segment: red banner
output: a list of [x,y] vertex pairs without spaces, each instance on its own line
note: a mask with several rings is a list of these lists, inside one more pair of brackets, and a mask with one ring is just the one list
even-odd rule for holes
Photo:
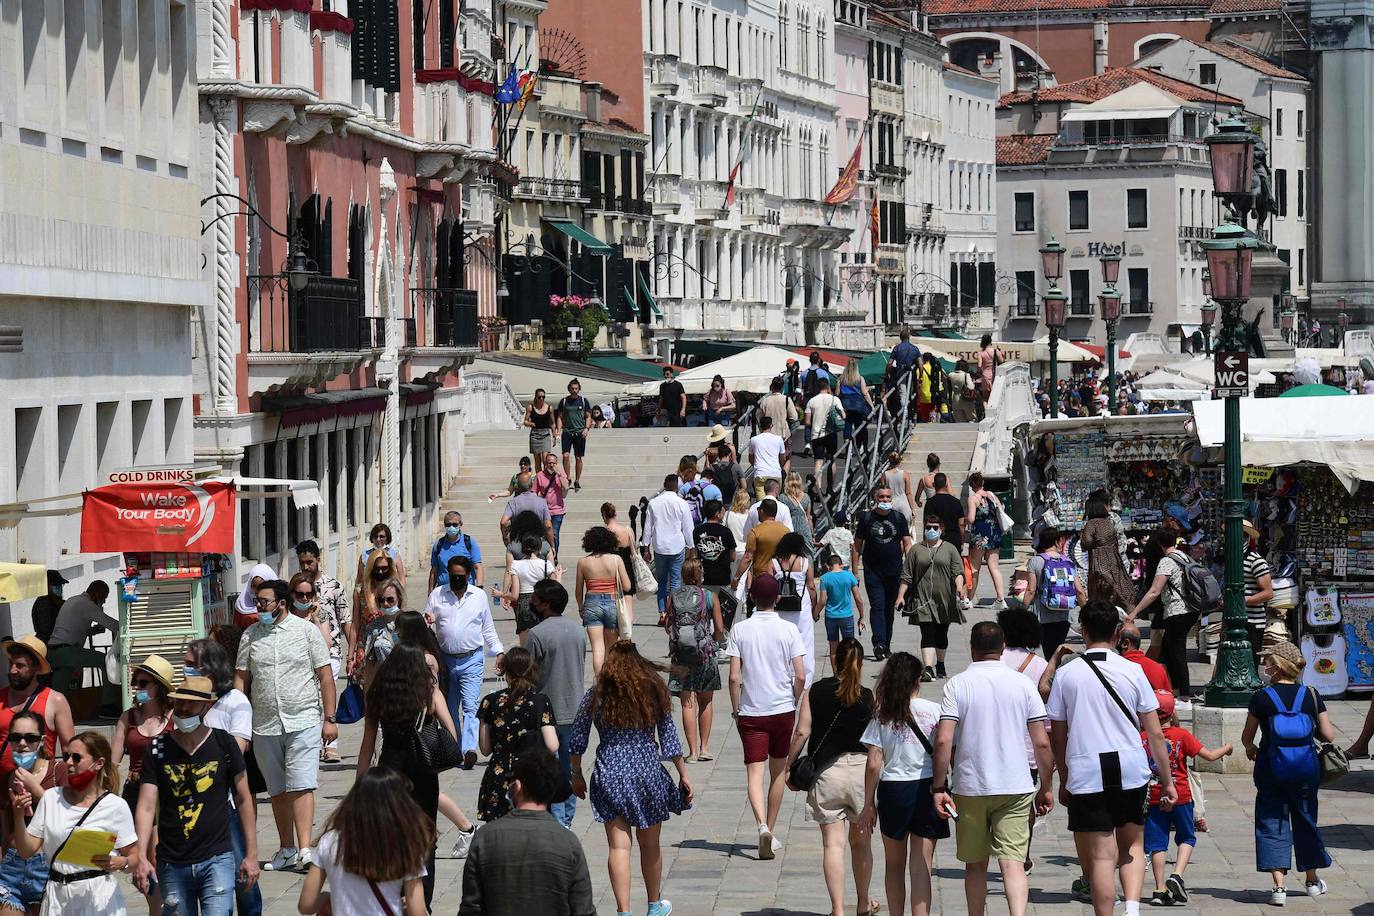
[[213,482],[198,483],[152,482],[113,484],[84,493],[81,533],[81,551],[86,552],[167,552],[232,553],[234,547],[236,496],[233,483]]
[[835,184],[825,197],[823,203],[831,206],[835,206],[847,203],[852,199],[857,188],[861,161],[862,141],[861,135],[850,158]]

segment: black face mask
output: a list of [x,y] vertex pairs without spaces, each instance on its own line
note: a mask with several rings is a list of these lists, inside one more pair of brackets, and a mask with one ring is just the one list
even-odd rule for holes
[[385,581],[391,577],[391,571],[388,569],[374,569],[372,573],[372,578],[377,581]]
[[452,590],[456,593],[464,591],[468,584],[468,578],[466,574],[450,575],[450,583]]

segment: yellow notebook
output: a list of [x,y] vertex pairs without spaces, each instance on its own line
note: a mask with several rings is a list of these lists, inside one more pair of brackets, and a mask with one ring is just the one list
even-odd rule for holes
[[57,857],[58,861],[89,868],[94,867],[93,858],[110,854],[114,848],[117,835],[103,830],[84,828],[80,828],[73,831],[65,846]]

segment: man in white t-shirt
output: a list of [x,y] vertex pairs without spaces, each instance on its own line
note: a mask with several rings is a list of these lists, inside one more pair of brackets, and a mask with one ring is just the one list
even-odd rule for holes
[[[813,455],[818,461],[827,460],[835,454],[839,429],[843,427],[845,412],[840,400],[831,393],[829,377],[821,377],[816,381],[817,391],[808,402],[806,408],[806,416],[810,431],[810,447]],[[831,427],[829,421],[832,409],[838,410],[839,427]]]
[[[749,592],[756,608],[754,615],[732,627],[726,652],[730,659],[729,692],[731,705],[743,747],[747,773],[747,796],[759,830],[759,859],[773,859],[781,845],[772,834],[780,811],[785,786],[786,764],[795,723],[795,713],[805,684],[804,657],[807,649],[797,627],[773,611],[779,596],[778,579],[764,574],[754,579]],[[765,800],[764,769],[769,779]]]
[[[1061,798],[1068,807],[1068,826],[1074,837],[1079,859],[1088,880],[1096,916],[1111,916],[1115,902],[1115,874],[1118,863],[1127,916],[1138,915],[1146,862],[1143,850],[1143,828],[1151,769],[1139,735],[1146,733],[1156,773],[1171,773],[1168,751],[1158,718],[1158,701],[1141,667],[1111,651],[1120,634],[1120,619],[1114,606],[1101,600],[1087,602],[1078,614],[1086,648],[1081,657],[1059,664],[1046,708],[1051,724],[1051,741],[1061,783]],[[1178,797],[1172,778],[1161,782],[1161,802],[1170,807]]]
[[754,485],[757,498],[762,499],[764,483],[771,479],[781,483],[786,473],[790,460],[790,447],[785,438],[773,431],[774,421],[772,417],[764,415],[759,418],[759,432],[751,438],[748,449],[754,474]]
[[[1024,865],[1029,849],[1031,804],[1041,817],[1052,809],[1050,744],[1045,731],[1045,707],[1031,680],[1001,663],[1005,641],[1001,626],[988,620],[973,626],[970,637],[972,664],[946,684],[935,745],[933,798],[938,814],[949,818],[951,806],[958,816],[955,826],[957,858],[965,864],[965,892],[969,914],[981,914],[985,911],[988,859],[997,858],[1011,916],[1023,916],[1027,909],[1029,888]],[[1044,775],[1038,795],[1024,751],[1027,734],[1034,749],[1039,772]]]
[[[759,524],[759,506],[763,499],[772,499],[778,501],[783,488],[780,480],[768,480],[764,485],[764,493],[762,498],[752,503],[747,512],[743,528],[741,543],[747,542],[750,531]],[[794,525],[790,511],[780,511],[786,507],[781,507],[776,520],[790,531],[794,530]]]

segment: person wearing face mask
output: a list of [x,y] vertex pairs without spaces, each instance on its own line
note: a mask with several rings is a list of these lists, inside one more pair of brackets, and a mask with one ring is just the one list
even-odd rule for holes
[[958,549],[943,537],[943,523],[938,515],[927,514],[922,527],[923,540],[910,548],[905,555],[895,602],[910,622],[920,626],[923,664],[922,681],[929,681],[933,678],[946,678],[945,657],[948,646],[948,631],[951,624],[965,622],[959,605],[965,594],[962,558]]
[[399,551],[392,545],[393,539],[390,527],[383,523],[377,523],[370,529],[367,548],[362,551],[357,566],[357,577],[360,583],[365,581],[368,565],[377,554],[386,554],[396,565],[395,577],[405,580],[405,566]]
[[459,730],[459,743],[464,752],[464,769],[471,769],[477,762],[478,721],[476,716],[484,671],[484,652],[494,658],[499,672],[505,651],[497,633],[486,594],[479,588],[470,587],[471,561],[464,557],[453,557],[448,564],[449,583],[430,592],[425,609],[426,616],[434,618],[436,634],[442,651],[448,713]]
[[8,658],[8,685],[0,690],[0,753],[0,777],[10,775],[15,769],[12,747],[3,741],[10,730],[10,719],[22,712],[31,712],[40,715],[44,722],[44,753],[55,759],[56,741],[60,739],[64,748],[73,739],[74,731],[71,709],[65,697],[56,691],[40,684],[39,677],[51,673],[45,643],[31,635],[0,644]]
[[343,672],[343,666],[348,644],[347,634],[352,622],[352,612],[346,591],[339,580],[325,573],[318,543],[310,538],[296,545],[296,553],[300,572],[313,585],[316,618],[324,628],[324,634],[330,649],[331,664],[336,681]]
[[[26,792],[36,801],[55,785],[56,767],[43,749],[45,728],[41,716],[30,711],[14,716],[8,740],[17,768],[6,782],[8,788],[17,792]],[[8,849],[0,863],[0,912],[27,913],[41,904],[48,878],[48,864],[41,851],[28,858],[21,857],[16,850]],[[13,812],[4,810],[4,837],[10,836],[15,816]]]
[[[128,870],[138,862],[137,839],[132,811],[116,792],[118,776],[107,739],[98,732],[86,731],[64,743],[66,769],[58,775],[59,787],[37,798],[26,789],[12,786],[10,794],[11,812],[10,843],[21,857],[28,860],[41,852],[50,865],[40,915],[122,916],[128,912],[119,883],[111,872]],[[77,827],[104,832],[115,837],[112,853],[93,858],[89,866],[58,861],[61,852]]]
[[[340,659],[333,657],[334,633],[325,621],[323,608],[320,604],[321,595],[316,582],[309,573],[303,571],[293,576],[289,583],[291,594],[291,613],[295,616],[306,620],[318,627],[327,644],[331,649],[330,664],[332,677],[335,681],[337,693]],[[336,763],[341,761],[337,746],[337,739],[325,744],[321,751],[321,762]]]
[[[473,564],[473,584],[480,588],[484,585],[483,559],[480,547],[470,534],[464,532],[462,514],[456,511],[448,511],[444,517],[444,534],[435,541],[430,553],[430,568],[428,589],[431,591],[448,583],[448,561],[457,556],[468,558]],[[552,456],[555,467],[557,458]]]
[[[252,886],[259,873],[256,845],[256,820],[242,752],[232,735],[204,724],[204,717],[217,701],[212,680],[203,676],[185,678],[179,688],[168,695],[173,705],[173,732],[154,739],[148,750],[135,815],[139,853],[134,872],[135,885],[146,893],[155,874],[169,908],[177,912],[228,913],[233,905],[236,883]],[[237,816],[248,852],[236,869],[230,818]],[[153,835],[157,837],[156,867],[149,854]],[[222,803],[232,791],[235,807]]]
[[318,626],[289,612],[290,587],[282,580],[264,582],[257,595],[259,620],[242,635],[235,667],[235,687],[252,698],[253,713],[253,748],[270,797],[281,848],[266,866],[267,870],[307,869],[311,859],[310,843],[321,745],[337,738],[336,695],[327,646]]
[[133,668],[130,674],[134,705],[121,716],[117,723],[112,743],[112,757],[118,763],[127,755],[129,762],[129,769],[121,795],[133,810],[137,806],[139,782],[147,749],[155,739],[172,728],[171,709],[168,696],[173,678],[173,668],[167,660],[157,655],[150,655],[144,661]]
[[398,640],[396,621],[405,605],[405,591],[402,583],[392,580],[382,587],[377,598],[381,614],[368,624],[363,641],[363,664],[361,682],[364,691],[369,687],[377,669]]
[[348,633],[348,657],[344,672],[348,675],[355,675],[363,666],[363,641],[366,628],[381,615],[377,599],[382,588],[390,581],[405,581],[400,577],[397,562],[387,554],[378,552],[373,554],[368,563],[355,595],[356,612],[352,617]]
[[858,574],[862,557],[862,576],[871,611],[874,658],[879,660],[888,657],[903,557],[913,541],[906,519],[894,508],[893,491],[885,484],[879,484],[872,493],[873,509],[860,515],[856,525],[851,553],[851,570]]

